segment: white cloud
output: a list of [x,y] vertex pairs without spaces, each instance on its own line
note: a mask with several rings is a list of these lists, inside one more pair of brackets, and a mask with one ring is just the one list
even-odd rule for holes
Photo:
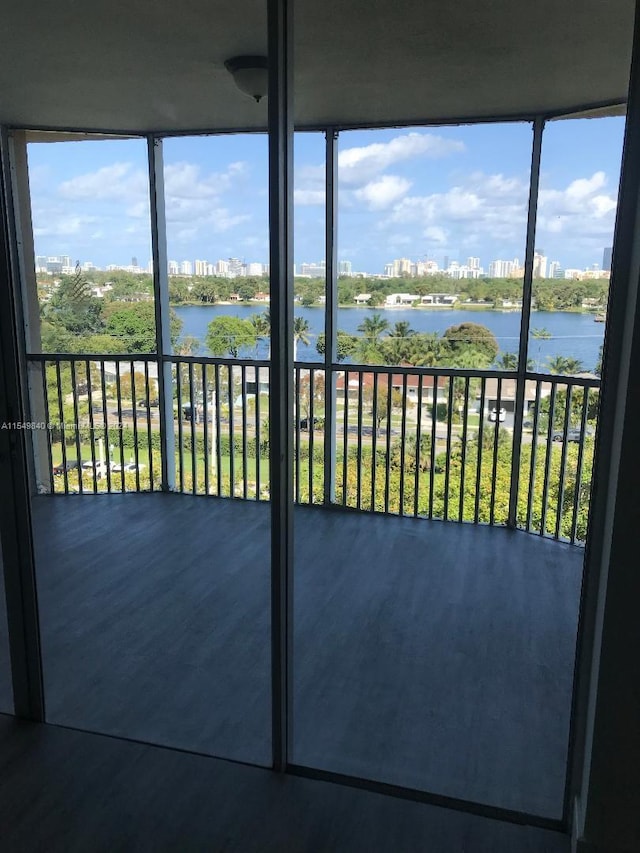
[[396,227],[400,224],[421,226],[423,235],[430,241],[442,246],[452,239],[461,245],[477,243],[479,237],[518,242],[524,241],[524,228],[528,187],[524,181],[516,178],[506,178],[500,174],[489,175],[474,173],[462,183],[444,192],[420,196],[406,196],[395,205],[387,223]]
[[446,245],[449,238],[449,232],[445,229],[439,226],[429,226],[424,231],[424,236],[431,244],[442,245]]
[[134,168],[133,164],[126,162],[121,162],[100,168],[93,172],[86,173],[62,182],[57,189],[57,194],[62,198],[76,201],[85,200],[101,201],[106,200],[119,200],[128,201],[141,199],[148,194],[148,183],[147,176],[142,170]]
[[411,183],[407,179],[392,175],[383,175],[382,177],[374,181],[369,182],[363,187],[355,191],[355,195],[358,200],[365,202],[370,210],[380,210],[385,209],[405,195],[411,187]]
[[241,160],[228,165],[225,171],[205,174],[197,164],[186,162],[178,162],[165,166],[165,196],[168,202],[177,199],[209,199],[220,195],[230,190],[238,179],[248,174],[249,165]]
[[34,237],[69,237],[77,235],[82,235],[88,227],[96,223],[97,218],[92,216],[67,215],[63,214],[50,217],[46,211],[36,208],[33,210],[34,232]]
[[325,201],[325,193],[324,189],[294,189],[294,203],[303,206],[309,206],[324,205]]
[[617,203],[617,186],[607,192],[608,181],[605,173],[599,170],[590,177],[577,179],[568,184],[564,189],[544,188],[540,190],[538,205],[538,243],[543,241],[545,233],[560,236],[581,248],[599,248],[610,243],[613,233],[615,214]]
[[339,175],[340,181],[346,184],[357,185],[369,181],[393,164],[422,156],[437,158],[464,150],[463,142],[455,140],[449,140],[431,133],[413,132],[396,137],[385,143],[373,143],[367,146],[349,148],[340,152],[338,157]]

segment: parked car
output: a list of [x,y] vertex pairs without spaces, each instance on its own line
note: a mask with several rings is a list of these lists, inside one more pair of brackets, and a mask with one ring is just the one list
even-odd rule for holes
[[67,459],[65,463],[62,462],[54,466],[52,470],[54,475],[62,475],[66,472],[69,472],[78,469],[79,464],[77,459]]
[[498,421],[501,422],[505,421],[506,417],[506,411],[504,407],[502,407],[498,410],[494,407],[490,412],[489,417],[489,421],[494,422]]
[[[581,429],[576,427],[571,427],[567,430],[566,437],[566,441],[580,443],[583,439],[583,437]],[[555,430],[552,434],[552,441],[561,442],[565,440],[565,435],[564,430],[560,429],[561,430]],[[593,430],[587,426],[584,433],[584,438],[591,437],[593,436]]]

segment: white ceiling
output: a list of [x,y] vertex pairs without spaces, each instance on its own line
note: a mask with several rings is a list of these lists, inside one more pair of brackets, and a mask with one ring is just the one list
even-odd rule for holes
[[[295,113],[297,126],[350,126],[529,115],[621,101],[626,98],[633,28],[634,0],[414,0],[295,0]],[[239,92],[222,63],[234,54],[266,54],[266,0],[102,0],[25,0],[4,5],[2,16],[5,36],[0,54],[0,122],[10,125],[131,131],[168,131],[265,127],[267,103],[257,104]]]

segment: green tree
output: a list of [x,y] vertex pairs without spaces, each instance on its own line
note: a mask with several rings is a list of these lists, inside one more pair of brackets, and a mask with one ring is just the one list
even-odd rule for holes
[[206,338],[206,344],[211,353],[215,356],[222,356],[228,353],[232,357],[237,358],[240,350],[245,347],[251,347],[255,345],[256,335],[254,327],[250,321],[236,317],[223,315],[216,318],[209,323]]
[[[342,330],[338,330],[336,335],[337,361],[341,362],[350,357],[355,353],[358,343],[358,337]],[[324,356],[325,352],[325,335],[322,333],[318,335],[316,343],[316,349],[319,354]]]
[[63,332],[72,335],[81,335],[97,333],[103,330],[104,326],[102,315],[102,301],[92,296],[89,286],[79,266],[77,264],[74,276],[63,276],[51,299],[43,308],[43,319]]
[[406,359],[411,364],[416,366],[433,367],[447,363],[451,355],[449,342],[438,336],[437,333],[424,333],[413,336],[410,340],[410,349]]
[[475,350],[482,358],[484,366],[491,364],[498,354],[499,346],[494,334],[486,327],[480,324],[467,322],[452,326],[445,330],[443,337],[449,343],[452,354],[452,359],[455,363],[463,351],[471,349]]
[[359,337],[355,355],[362,363],[379,363],[384,361],[384,356],[382,342],[382,337],[389,327],[389,322],[376,312],[370,317],[365,318],[363,322],[357,327],[358,331],[362,333],[360,339]]
[[[151,301],[132,304],[124,303],[114,303],[107,308],[106,331],[121,342],[121,352],[142,353],[152,353],[156,351],[155,307]],[[175,313],[174,309],[170,309],[170,332],[172,345],[176,347],[182,326],[182,322]]]
[[544,327],[539,327],[537,328],[531,328],[530,333],[531,337],[538,342],[535,363],[535,371],[539,373],[540,367],[541,340],[550,340],[552,337],[551,333]]
[[548,364],[550,373],[560,375],[574,375],[581,372],[583,368],[581,360],[571,357],[559,356],[555,356],[548,359]]
[[293,325],[293,358],[294,362],[297,361],[297,351],[298,343],[300,342],[306,346],[308,346],[310,342],[309,333],[310,326],[308,321],[301,317],[295,317]]
[[[253,314],[249,319],[253,327],[256,340],[256,356],[257,354],[258,345],[261,340],[270,340],[270,313],[269,309],[267,309],[259,314]],[[270,345],[269,350],[268,357],[270,357]]]
[[518,356],[516,353],[506,352],[496,358],[495,364],[498,369],[508,371],[513,371],[517,370],[518,362]]

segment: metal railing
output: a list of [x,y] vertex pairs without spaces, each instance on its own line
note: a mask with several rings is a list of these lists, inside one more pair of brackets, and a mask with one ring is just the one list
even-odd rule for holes
[[[515,435],[516,373],[491,371],[351,365],[334,369],[333,425],[325,422],[325,365],[297,363],[294,369],[294,500],[301,504],[322,504],[330,481],[337,505],[364,511],[490,524],[508,524],[510,499],[516,489],[517,527],[570,542],[582,542],[586,534],[599,386],[597,379],[527,373],[521,434]],[[82,355],[30,355],[30,369],[42,385],[42,412],[33,414],[36,424],[46,426],[46,461],[39,464],[41,489],[56,493],[161,490],[162,455],[168,453],[159,415],[157,355]],[[163,360],[172,364],[172,398],[165,423],[173,422],[172,459],[167,460],[174,489],[181,492],[261,501],[269,499],[269,365],[268,361],[171,356]],[[326,446],[335,446],[335,458],[324,458]],[[326,429],[334,430],[335,442],[325,443]]]

